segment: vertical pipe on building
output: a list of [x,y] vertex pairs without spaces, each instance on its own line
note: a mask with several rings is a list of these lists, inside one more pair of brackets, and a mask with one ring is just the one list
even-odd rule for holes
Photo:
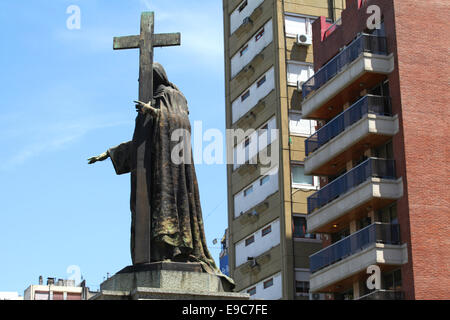
[[[285,14],[285,0],[282,0],[282,17],[283,29],[284,51],[284,61],[285,65],[286,75],[287,76],[288,65],[286,56],[287,50],[286,28],[285,23],[286,23]],[[288,143],[289,157],[289,176],[291,177],[292,173],[291,172],[291,164],[292,160],[291,149],[291,144],[289,120],[289,98],[288,100],[289,94],[289,89],[286,81],[286,85],[285,87],[286,93],[288,120],[288,135],[289,139]],[[291,238],[292,244],[293,273],[293,277],[294,281],[293,280],[291,284],[293,288],[293,299],[295,299],[296,286],[295,279],[295,250],[293,238]],[[292,198],[292,184],[290,181],[289,185],[290,201],[290,214],[289,218],[291,221],[291,226],[292,224],[293,203]],[[283,149],[283,143],[281,143],[281,149]],[[283,150],[281,150],[281,154],[283,154]],[[287,241],[287,238],[284,240]],[[286,222],[286,216],[285,219]]]

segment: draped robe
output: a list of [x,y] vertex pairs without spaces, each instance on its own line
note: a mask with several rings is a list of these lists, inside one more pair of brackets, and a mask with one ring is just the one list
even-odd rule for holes
[[[226,278],[228,282],[233,283],[231,279],[223,275],[216,266],[207,246],[204,229],[196,173],[191,151],[190,136],[191,129],[188,114],[188,108],[186,99],[176,86],[169,82],[162,66],[154,63],[154,82],[155,86],[154,97],[155,103],[154,107],[160,110],[158,116],[139,113],[136,119],[135,129],[133,140],[109,149],[108,152],[117,174],[131,173],[131,193],[130,206],[132,214],[131,239],[131,252],[133,263],[135,265],[135,249],[136,241],[143,241],[135,237],[136,221],[136,168],[137,146],[145,143],[144,165],[146,169],[146,180],[150,207],[151,223],[150,240],[151,246],[150,250],[151,262],[168,261],[191,262],[199,262],[205,271]],[[189,147],[182,152],[189,152],[184,156],[191,160],[186,163],[176,164],[171,159],[172,150],[181,142],[170,139],[175,129],[184,129],[189,134],[184,136],[186,140],[184,145]]]

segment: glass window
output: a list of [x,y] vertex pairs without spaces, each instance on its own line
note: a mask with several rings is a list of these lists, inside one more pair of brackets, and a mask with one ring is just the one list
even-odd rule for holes
[[316,18],[310,17],[303,17],[295,15],[291,15],[288,13],[286,13],[285,18],[285,27],[286,35],[292,37],[298,34],[312,34],[312,24]]
[[240,52],[240,56],[243,56],[244,54],[248,49],[248,45],[246,45]]
[[241,5],[239,8],[239,12],[242,12],[244,9],[248,4],[248,0],[245,0]]
[[293,219],[293,234],[294,238],[305,238],[314,239],[317,237],[313,234],[307,233],[307,228],[306,219],[307,218],[294,216]]
[[257,87],[259,88],[262,84],[264,84],[266,80],[266,76],[264,75],[257,83]]
[[267,123],[258,130],[260,135],[265,133],[266,130],[268,130],[268,123]]
[[309,294],[309,282],[307,281],[296,281],[296,293],[299,294]]
[[264,34],[264,28],[255,36],[255,40],[258,41],[261,37],[262,39],[262,37]]
[[271,225],[267,227],[262,230],[262,237],[263,237],[271,232]]
[[243,101],[247,99],[250,95],[250,90],[248,90],[248,91],[244,93],[241,97],[241,101]]
[[309,176],[304,174],[304,166],[302,165],[293,165],[292,168],[292,178],[293,184],[309,185],[312,186],[314,185],[313,180],[313,176]]
[[402,282],[401,269],[398,269],[386,274],[382,275],[383,281],[383,286],[386,290],[390,290],[401,291],[402,287]]
[[252,234],[252,236],[246,239],[245,242],[245,246],[247,246],[254,242],[255,240],[254,236]]
[[264,176],[264,177],[260,179],[260,184],[261,186],[265,184],[270,180],[270,176]]
[[247,290],[247,293],[251,296],[255,295],[256,293],[256,287],[254,287],[252,288]]
[[265,281],[263,285],[264,289],[266,289],[272,286],[273,286],[273,278],[270,279],[266,281]]
[[245,190],[244,191],[244,197],[245,197],[249,195],[253,192],[253,186],[250,187]]
[[250,138],[248,137],[245,139],[244,146],[245,147],[249,146],[250,142]]

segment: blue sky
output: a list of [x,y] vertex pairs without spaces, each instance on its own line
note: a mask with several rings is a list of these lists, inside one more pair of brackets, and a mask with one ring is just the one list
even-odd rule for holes
[[[109,147],[131,139],[134,127],[135,111],[132,101],[138,97],[138,50],[112,51],[113,36],[132,35],[139,33],[139,20],[141,11],[156,11],[155,33],[182,32],[182,47],[157,48],[154,58],[165,66],[170,80],[178,85],[188,99],[191,122],[199,120],[203,121],[203,129],[216,128],[223,132],[225,127],[223,57],[222,0],[202,0],[191,1],[177,0],[125,0],[118,1],[96,0],[3,0],[0,5],[0,36],[2,40],[0,55],[0,214],[0,291],[17,291],[21,294],[31,284],[36,284],[39,276],[47,277],[68,278],[67,268],[72,265],[80,266],[82,277],[96,290],[108,272],[112,274],[131,263],[129,248],[130,226],[129,195],[129,175],[116,176],[110,160],[88,167],[86,159],[104,151]],[[207,238],[210,249],[218,264],[219,244],[213,245],[211,240],[221,237],[227,224],[226,165],[196,165]],[[81,30],[70,30],[65,26],[69,15],[65,12],[71,4],[81,8]]]

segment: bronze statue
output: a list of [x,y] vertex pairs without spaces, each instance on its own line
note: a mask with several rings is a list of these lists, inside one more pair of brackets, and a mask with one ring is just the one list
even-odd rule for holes
[[[180,262],[200,262],[205,271],[225,277],[218,269],[208,249],[205,236],[196,173],[191,151],[190,139],[184,143],[189,146],[190,161],[176,165],[171,158],[172,150],[180,142],[171,140],[174,130],[183,129],[190,134],[189,112],[186,99],[180,90],[170,82],[162,65],[153,63],[153,79],[154,87],[153,94],[154,104],[137,101],[136,107],[137,115],[133,139],[110,149],[98,156],[88,159],[90,164],[110,158],[117,174],[131,173],[131,195],[130,204],[132,215],[131,238],[131,254],[134,265],[144,263],[165,261]],[[136,215],[136,206],[146,207],[142,203],[149,205],[144,217]],[[141,156],[144,169],[139,175],[136,169]],[[145,145],[145,152],[139,157],[138,149]]]

